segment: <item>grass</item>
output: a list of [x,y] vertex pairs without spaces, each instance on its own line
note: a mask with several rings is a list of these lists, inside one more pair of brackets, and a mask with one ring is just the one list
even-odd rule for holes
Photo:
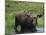
[[40,18],[38,18],[37,21],[38,22],[37,26],[39,27],[43,27],[44,25],[44,18],[42,17]]
[[[9,33],[14,32],[15,19],[16,13],[17,15],[19,11],[22,15],[23,13],[24,15],[23,11],[26,10],[26,11],[29,10],[33,10],[34,13],[37,14],[43,13],[43,3],[29,3],[25,2],[27,3],[23,2],[25,3],[21,2],[17,2],[13,1],[15,2],[11,1],[7,1],[6,4],[6,8],[5,17],[5,21],[6,27],[5,25],[6,29],[6,34]],[[39,18],[38,18],[37,22],[38,22],[37,26],[39,27],[43,27],[43,17]],[[22,12],[20,12],[20,11],[21,11]]]

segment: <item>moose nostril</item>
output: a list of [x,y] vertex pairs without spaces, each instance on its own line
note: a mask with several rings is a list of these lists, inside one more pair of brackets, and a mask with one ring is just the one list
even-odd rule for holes
[[32,15],[31,17],[33,17]]

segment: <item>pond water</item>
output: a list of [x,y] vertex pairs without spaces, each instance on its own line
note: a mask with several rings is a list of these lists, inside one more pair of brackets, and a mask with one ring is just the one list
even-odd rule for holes
[[[44,32],[44,28],[35,28],[38,30],[34,33],[43,33]],[[30,33],[24,33],[25,34],[32,34]],[[15,34],[16,33],[12,34],[15,35]],[[19,35],[18,33],[17,35]],[[23,34],[23,33],[22,33],[22,34]]]
[[[36,27],[36,30],[38,30],[34,33],[39,33],[44,32],[44,28],[40,28]],[[21,30],[21,26],[19,25],[17,28],[18,32],[19,31]],[[26,32],[25,31],[25,33],[26,33]]]
[[38,30],[36,32],[40,33],[44,32],[44,28],[35,28]]

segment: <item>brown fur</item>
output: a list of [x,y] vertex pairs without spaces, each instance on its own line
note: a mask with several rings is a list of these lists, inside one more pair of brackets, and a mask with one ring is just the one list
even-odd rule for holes
[[[36,30],[37,18],[36,17],[34,17],[32,15],[28,15],[28,14],[24,15],[24,16],[20,16],[19,14],[18,16],[17,15],[15,19],[16,19],[16,24],[15,25],[17,27],[18,24],[20,24],[21,26],[22,27],[21,32],[27,29],[30,30],[32,33],[34,30]],[[16,30],[17,30],[17,29]],[[17,31],[16,31],[17,32]]]

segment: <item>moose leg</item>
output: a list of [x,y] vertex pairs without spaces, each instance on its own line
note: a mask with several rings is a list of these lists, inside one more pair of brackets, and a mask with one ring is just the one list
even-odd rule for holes
[[18,24],[16,22],[15,27],[15,32],[17,32],[17,26]]

